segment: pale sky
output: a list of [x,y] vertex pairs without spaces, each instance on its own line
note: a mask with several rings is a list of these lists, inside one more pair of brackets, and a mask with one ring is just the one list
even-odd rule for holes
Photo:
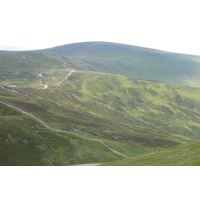
[[101,41],[114,42],[140,46],[174,52],[200,55],[200,21],[199,0],[0,0],[0,50],[21,50],[40,49],[72,43],[94,41]]

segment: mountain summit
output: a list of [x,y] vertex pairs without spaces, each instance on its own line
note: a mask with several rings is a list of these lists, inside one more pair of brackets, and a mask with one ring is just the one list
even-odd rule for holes
[[66,56],[70,56],[70,58],[75,60],[81,64],[83,68],[91,70],[109,73],[119,74],[130,77],[145,80],[156,82],[161,82],[174,84],[191,86],[198,87],[200,86],[200,82],[199,78],[200,72],[200,56],[196,56],[183,54],[171,53],[163,51],[141,47],[136,46],[105,42],[87,42],[83,43],[78,43],[60,46],[49,49],[51,51],[60,55]]

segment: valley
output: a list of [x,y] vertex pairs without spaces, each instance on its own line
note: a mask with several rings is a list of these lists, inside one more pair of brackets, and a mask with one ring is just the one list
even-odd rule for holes
[[[163,165],[198,165],[198,150],[200,135],[200,92],[198,75],[200,67],[200,57],[196,56],[169,53],[165,52],[120,44],[93,42],[95,43],[82,43],[62,46],[44,50],[21,52],[0,52],[0,165],[75,165],[87,163],[102,163],[99,165]],[[179,159],[194,158],[197,162],[192,162]],[[172,159],[167,160],[168,152],[172,154]],[[158,157],[162,162],[155,161]],[[173,158],[179,161],[174,163]],[[194,152],[190,151],[194,146]],[[185,150],[187,153],[182,154]]]

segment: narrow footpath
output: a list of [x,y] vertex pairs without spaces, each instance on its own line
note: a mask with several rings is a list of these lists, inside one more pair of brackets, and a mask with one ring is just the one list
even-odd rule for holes
[[[59,132],[65,132],[62,130],[58,130],[50,127],[44,122],[35,116],[17,107],[10,104],[4,102],[0,100],[0,104],[1,103],[7,106],[14,108],[14,109],[19,111],[20,112],[30,116],[31,117],[38,121],[42,124],[47,128],[54,131]],[[72,134],[75,135],[78,137],[92,141],[96,141],[99,142],[109,149],[111,151],[126,158],[130,158],[129,157],[115,150],[109,146],[104,142],[100,140],[96,139],[92,139],[82,136],[79,135],[75,133]]]

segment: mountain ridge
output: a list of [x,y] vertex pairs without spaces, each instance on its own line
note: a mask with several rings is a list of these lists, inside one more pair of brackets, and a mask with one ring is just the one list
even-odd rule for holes
[[[0,52],[0,69],[3,73],[5,67],[7,72],[2,75],[7,76],[9,68],[13,71],[11,66],[14,65],[16,70],[21,74],[27,72],[22,76],[25,77],[29,73],[31,78],[36,75],[32,73],[35,70],[44,72],[44,69],[55,69],[55,67],[59,69],[70,68],[82,70],[101,72],[124,75],[133,78],[156,82],[166,83],[196,87],[200,87],[200,81],[198,78],[200,74],[200,56],[173,53],[154,49],[116,43],[102,42],[86,42],[82,43],[77,43],[60,46],[43,50],[12,52]],[[10,72],[12,79],[14,75]]]

